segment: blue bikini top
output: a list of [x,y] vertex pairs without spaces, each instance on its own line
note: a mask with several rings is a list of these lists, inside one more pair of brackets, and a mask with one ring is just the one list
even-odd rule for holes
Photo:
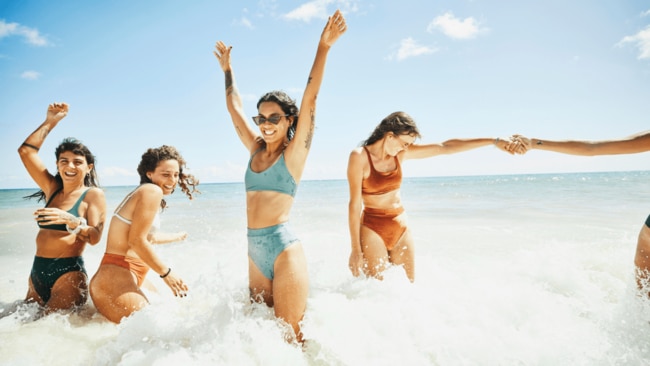
[[[86,189],[81,195],[72,208],[66,211],[76,217],[79,217],[78,209],[80,205],[87,193],[89,189]],[[67,231],[65,224],[42,225],[38,221],[38,226],[43,229],[46,229],[62,231]],[[57,190],[47,202],[45,206],[48,207],[51,202],[54,198],[61,190]]]
[[245,175],[245,185],[246,191],[273,191],[283,193],[294,197],[297,190],[297,185],[294,179],[289,172],[286,164],[283,151],[280,157],[275,163],[265,170],[259,173],[254,172],[251,168],[252,158],[261,150],[257,150],[250,158]]

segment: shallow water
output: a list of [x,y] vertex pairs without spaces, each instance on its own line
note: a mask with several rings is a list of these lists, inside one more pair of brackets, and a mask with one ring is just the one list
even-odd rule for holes
[[[242,183],[203,185],[201,195],[191,203],[178,194],[169,197],[170,208],[161,215],[163,231],[186,230],[190,235],[185,242],[157,247],[158,252],[190,286],[188,298],[176,299],[157,276],[148,276],[160,292],[149,294],[151,305],[117,325],[107,322],[89,302],[77,315],[53,314],[35,321],[36,307],[22,305],[14,314],[0,318],[0,363],[10,365],[44,364],[57,365],[153,365],[157,364],[318,365],[639,365],[650,361],[650,304],[636,294],[633,259],[639,229],[650,212],[650,172],[634,172],[428,178],[406,178],[402,188],[402,196],[416,244],[416,283],[409,283],[400,267],[388,269],[384,281],[352,277],[348,269],[347,188],[346,181],[306,181],[299,189],[292,215],[292,227],[302,240],[309,265],[310,293],[303,328],[307,340],[304,349],[283,341],[284,328],[275,320],[271,309],[248,302],[244,191]],[[39,204],[19,198],[32,190],[1,190],[0,199],[0,307],[7,309],[25,295],[27,278],[33,257],[36,227],[30,215]],[[94,274],[105,248],[105,240],[87,249],[84,255],[89,273]],[[110,213],[132,187],[110,187],[105,190]]]

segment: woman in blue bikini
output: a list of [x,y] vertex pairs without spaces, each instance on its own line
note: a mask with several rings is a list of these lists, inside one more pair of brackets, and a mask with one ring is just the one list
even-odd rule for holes
[[87,243],[93,245],[99,243],[103,230],[106,207],[104,193],[99,187],[95,166],[95,158],[86,146],[72,138],[66,138],[55,150],[57,171],[53,176],[46,168],[38,153],[48,134],[68,114],[69,106],[65,103],[52,103],[48,107],[46,120],[30,135],[18,149],[21,160],[40,191],[28,197],[46,201],[45,207],[37,210],[35,214],[39,229],[36,239],[36,252],[28,284],[26,302],[36,302],[45,308],[47,312],[70,309],[84,304],[88,297],[88,279],[82,255]]
[[226,103],[238,136],[251,155],[245,175],[247,214],[249,267],[249,287],[253,301],[262,301],[274,308],[275,316],[292,326],[293,334],[287,338],[299,342],[303,339],[299,324],[305,312],[308,293],[308,277],[306,261],[302,245],[289,226],[289,213],[302,175],[314,132],[316,100],[323,77],[327,55],[331,47],[346,30],[345,18],[337,10],[329,19],[321,35],[313,64],[299,109],[291,98],[283,92],[273,91],[264,95],[257,103],[258,115],[252,118],[259,130],[252,128],[246,121],[241,98],[236,87],[230,59],[231,47],[227,47],[222,41],[217,42],[214,52],[225,75]]

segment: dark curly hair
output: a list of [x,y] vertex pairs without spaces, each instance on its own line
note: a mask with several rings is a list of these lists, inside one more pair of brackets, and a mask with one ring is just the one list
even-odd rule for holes
[[276,90],[267,93],[262,96],[259,100],[257,104],[258,109],[261,104],[265,102],[273,102],[279,105],[285,114],[289,116],[293,116],[294,120],[292,124],[289,128],[286,136],[290,142],[294,137],[298,120],[299,109],[297,105],[295,100],[290,97],[285,92]]
[[383,119],[376,127],[368,139],[362,142],[360,146],[368,146],[382,139],[387,133],[391,132],[396,135],[407,134],[415,137],[416,138],[420,138],[421,136],[415,122],[411,116],[404,112],[399,111],[392,113]]
[[[76,155],[83,156],[89,166],[91,164],[94,166],[84,178],[84,186],[89,187],[100,187],[98,177],[96,171],[96,159],[87,146],[77,139],[72,137],[68,137],[63,140],[62,141],[55,150],[56,161],[58,162],[60,155],[64,152],[71,152]],[[26,199],[38,198],[38,202],[46,200],[45,193],[41,190],[31,195],[25,196]],[[57,190],[63,187],[63,180],[57,168],[55,179],[59,188]]]
[[[147,175],[148,172],[153,172],[161,161],[170,160],[176,160],[179,165],[179,179],[178,183],[182,190],[188,197],[190,200],[193,199],[193,193],[200,193],[196,188],[200,182],[193,175],[184,173],[183,170],[186,166],[186,162],[175,147],[166,145],[163,145],[158,148],[150,148],[143,154],[137,169],[140,176],[140,184],[152,182]],[[161,208],[166,208],[166,202],[163,198],[161,202]]]

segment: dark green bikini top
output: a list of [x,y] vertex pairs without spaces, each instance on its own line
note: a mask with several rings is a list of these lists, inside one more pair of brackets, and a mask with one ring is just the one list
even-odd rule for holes
[[[70,210],[66,211],[76,217],[79,217],[78,209],[89,189],[88,189],[82,193],[80,197],[73,206]],[[38,226],[43,229],[46,229],[62,231],[67,231],[65,224],[42,225],[38,221]],[[47,208],[56,195],[62,190],[58,189],[47,202],[45,206]]]

